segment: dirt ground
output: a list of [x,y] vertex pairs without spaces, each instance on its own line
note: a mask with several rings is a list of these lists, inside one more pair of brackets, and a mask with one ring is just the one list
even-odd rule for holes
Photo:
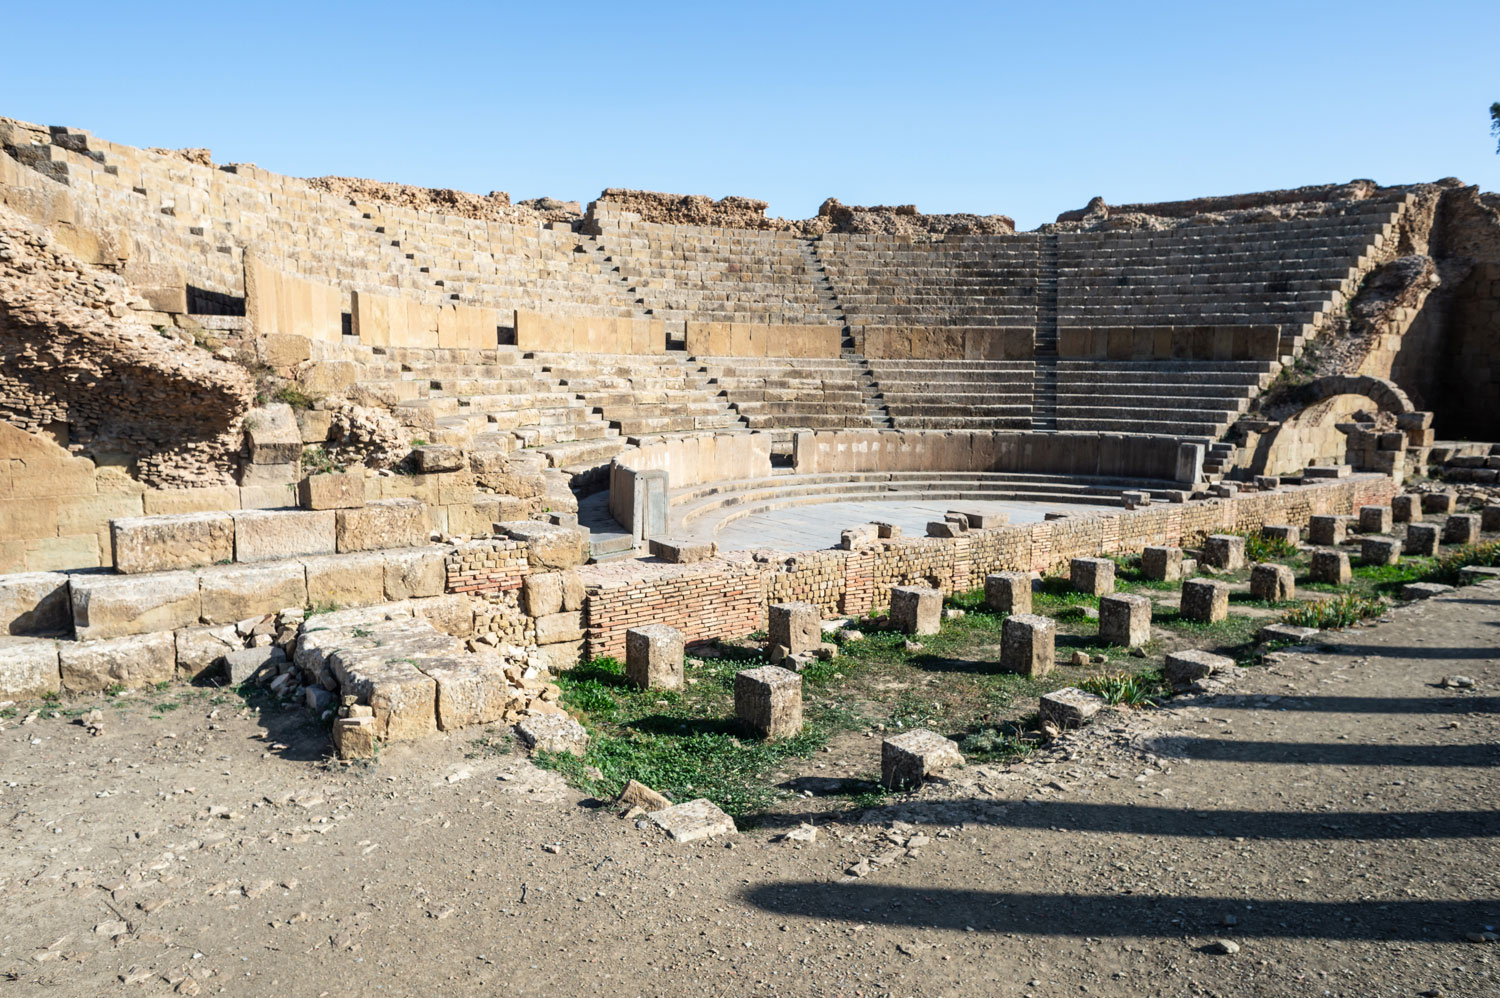
[[[1394,610],[1385,622],[1332,635],[1327,646],[1278,653],[1224,693],[1172,700],[1164,709],[1108,712],[1099,723],[1016,765],[971,766],[869,811],[818,798],[817,765],[836,770],[865,743],[873,767],[880,739],[849,735],[791,777],[810,794],[798,814],[707,843],[675,844],[580,795],[482,731],[384,751],[377,765],[343,766],[327,759],[327,735],[302,712],[256,712],[231,695],[173,689],[70,704],[0,730],[0,990],[20,995],[211,994],[296,996],[506,994],[923,996],[994,995],[1498,995],[1500,946],[1483,940],[1500,922],[1500,582]],[[811,845],[776,840],[810,813],[819,830]],[[98,704],[106,716],[96,737],[65,712]],[[1442,678],[1462,675],[1473,687],[1444,688]]]

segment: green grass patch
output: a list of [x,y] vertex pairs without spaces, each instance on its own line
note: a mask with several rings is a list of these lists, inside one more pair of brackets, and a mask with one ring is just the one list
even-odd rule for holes
[[1285,622],[1298,626],[1322,629],[1338,629],[1351,626],[1371,617],[1378,616],[1385,611],[1387,603],[1376,597],[1351,592],[1323,600],[1307,601],[1283,614],[1281,619]]
[[1101,697],[1109,704],[1132,706],[1142,706],[1151,705],[1169,696],[1171,692],[1160,670],[1153,669],[1133,673],[1123,672],[1092,676],[1077,683],[1080,689]]

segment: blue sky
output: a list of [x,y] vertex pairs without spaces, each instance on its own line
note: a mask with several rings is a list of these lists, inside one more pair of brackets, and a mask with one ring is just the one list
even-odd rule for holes
[[1000,212],[1028,229],[1099,194],[1115,204],[1369,178],[1388,184],[1452,177],[1500,189],[1500,159],[1487,129],[1489,104],[1500,99],[1500,3],[924,3],[359,4],[11,4],[3,15],[9,42],[0,65],[0,114],[48,124],[68,124],[130,145],[209,146],[218,162],[247,161],[291,175],[346,174],[432,186],[589,200],[607,186],[764,198],[774,214],[806,218],[830,194],[847,203],[915,203],[922,211]]

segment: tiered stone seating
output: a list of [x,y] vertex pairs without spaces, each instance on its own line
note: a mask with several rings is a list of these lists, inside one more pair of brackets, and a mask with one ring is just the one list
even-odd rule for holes
[[867,362],[879,386],[881,396],[894,427],[901,429],[1029,429],[1032,416],[1034,363],[1028,361],[915,360],[872,359]]
[[872,235],[828,234],[816,240],[816,250],[842,310],[856,336],[863,326],[935,326],[1028,327],[1035,326],[1039,237],[1032,235],[1000,236],[947,236],[921,240]]
[[1058,360],[1058,430],[1100,430],[1216,438],[1224,432],[1236,416],[1247,408],[1250,399],[1273,378],[1277,365],[1270,362],[1244,361],[1110,361],[1062,359]]
[[676,355],[592,355],[536,353],[529,357],[547,377],[621,434],[629,436],[692,430],[735,428],[743,425],[737,414],[706,383],[700,367],[688,364]]
[[730,358],[714,357],[703,359],[703,370],[710,386],[738,411],[752,429],[831,428],[867,428],[873,424],[860,382],[863,371],[849,360],[841,358]]

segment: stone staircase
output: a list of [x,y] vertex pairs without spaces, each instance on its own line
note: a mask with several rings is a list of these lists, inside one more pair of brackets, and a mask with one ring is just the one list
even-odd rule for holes
[[1058,241],[1055,235],[1042,236],[1039,250],[1037,316],[1034,350],[1035,365],[1033,385],[1032,430],[1051,433],[1058,429],[1058,346],[1057,327],[1058,289]]

